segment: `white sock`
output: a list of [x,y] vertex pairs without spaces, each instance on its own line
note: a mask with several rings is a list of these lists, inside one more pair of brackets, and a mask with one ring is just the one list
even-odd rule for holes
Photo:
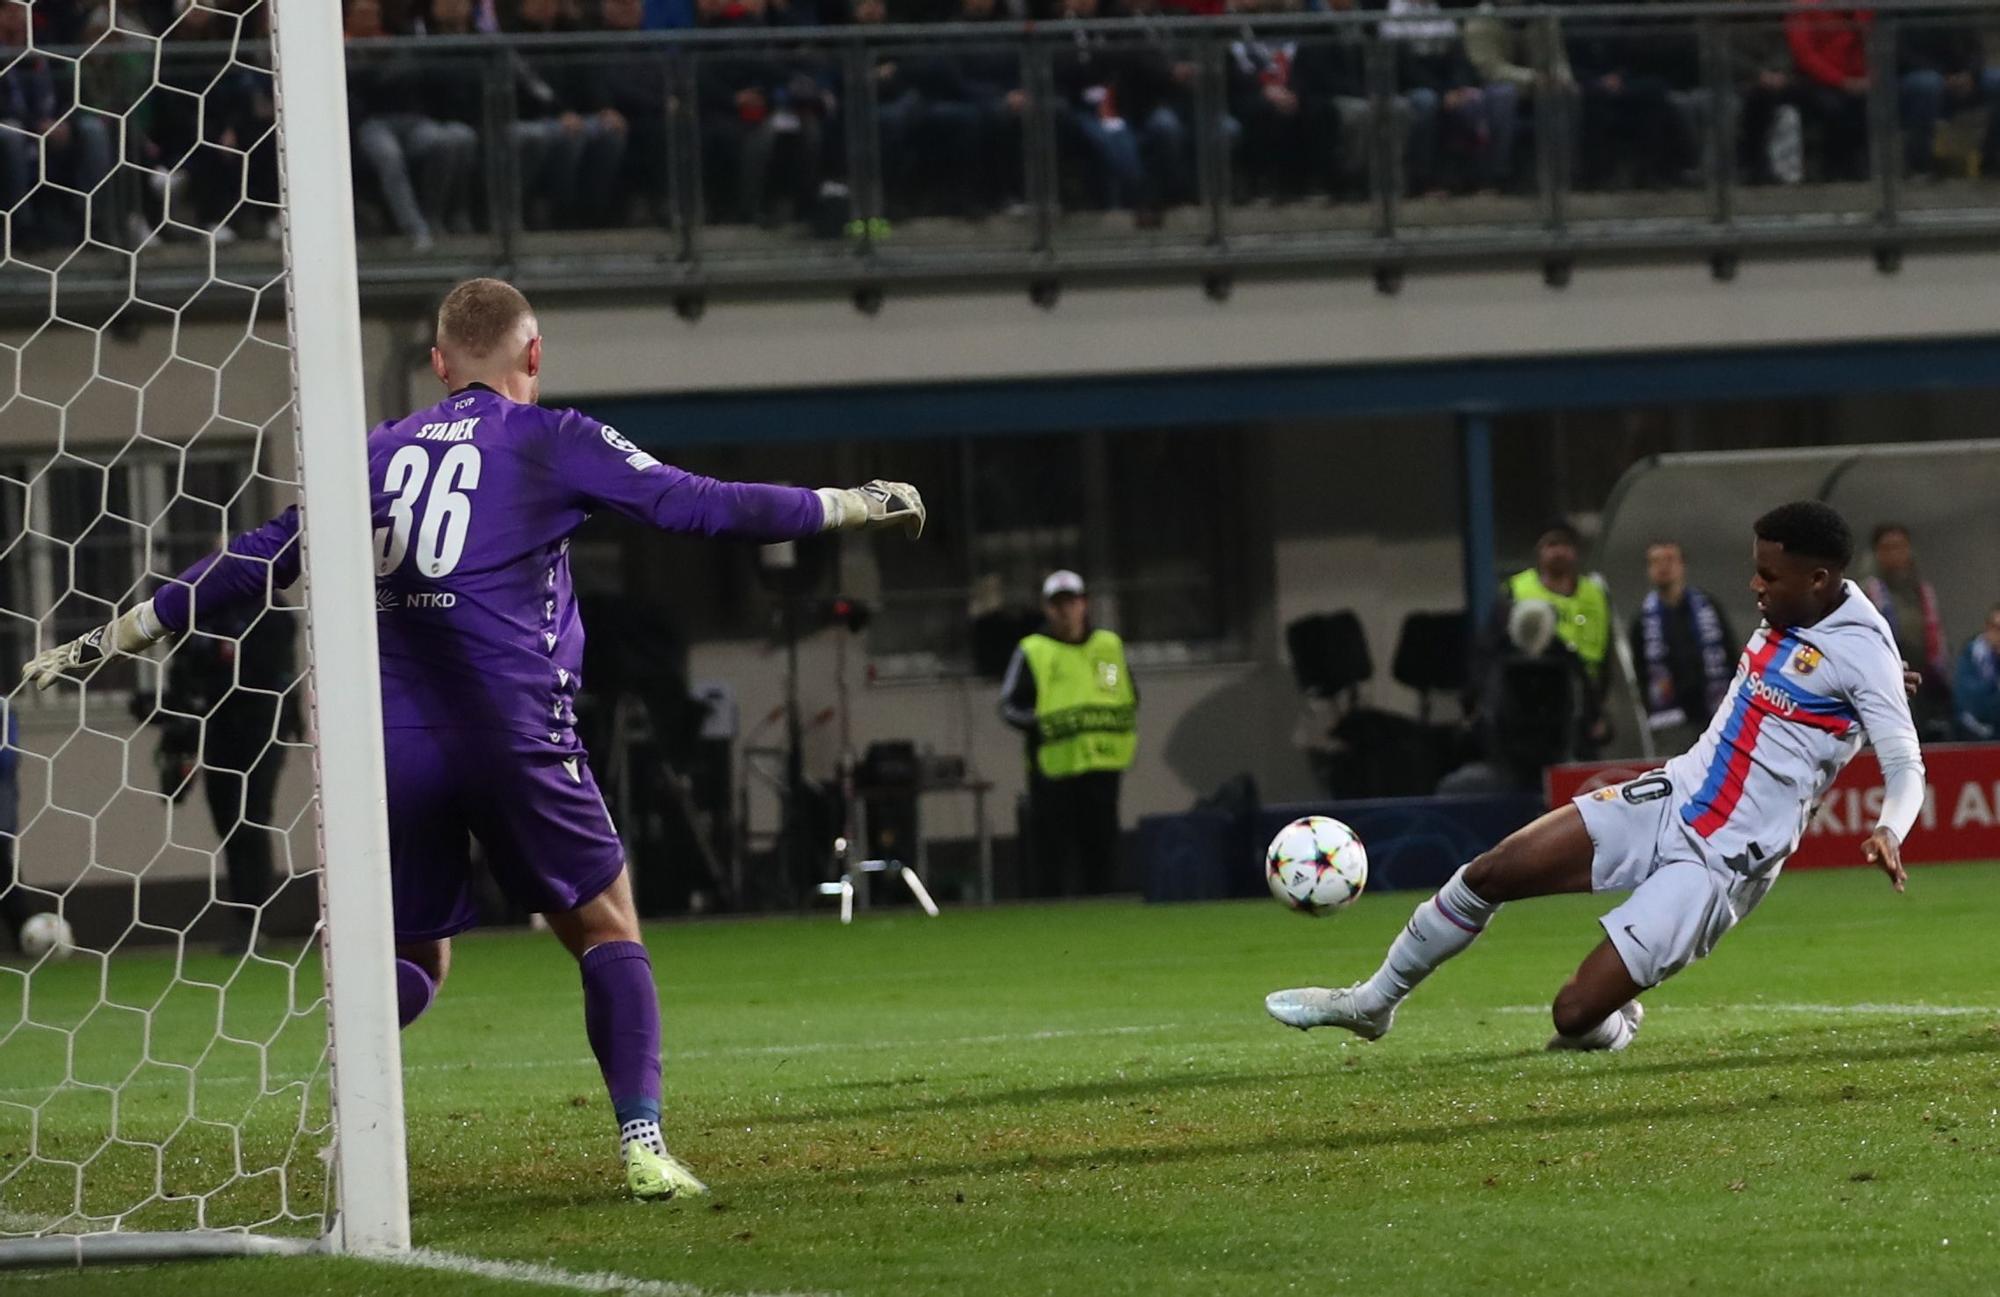
[[1432,971],[1471,944],[1500,906],[1481,900],[1464,882],[1465,867],[1460,868],[1435,895],[1420,904],[1401,933],[1395,939],[1382,966],[1357,992],[1357,1006],[1365,1013],[1375,1015],[1397,1006]]
[[1561,1036],[1574,1048],[1582,1050],[1617,1052],[1628,1046],[1633,1038],[1633,1030],[1622,1012],[1614,1012],[1581,1036]]
[[619,1136],[619,1150],[621,1158],[630,1145],[636,1142],[643,1144],[658,1154],[665,1155],[667,1151],[659,1121],[647,1119],[637,1119],[621,1125]]

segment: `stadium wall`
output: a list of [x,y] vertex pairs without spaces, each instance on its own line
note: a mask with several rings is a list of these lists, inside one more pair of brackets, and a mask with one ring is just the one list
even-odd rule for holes
[[1909,254],[1896,274],[1882,274],[1867,257],[1747,260],[1733,282],[1716,281],[1702,262],[1580,266],[1566,289],[1550,289],[1533,269],[1513,267],[1487,272],[1412,271],[1394,295],[1379,293],[1370,277],[1241,279],[1225,302],[1208,299],[1195,284],[1069,286],[1053,310],[1035,308],[1022,293],[892,293],[878,314],[862,315],[846,297],[720,300],[690,323],[663,301],[645,305],[541,303],[550,391],[601,396],[972,379],[1014,378],[1478,358],[1974,336],[1993,331],[1990,254]]

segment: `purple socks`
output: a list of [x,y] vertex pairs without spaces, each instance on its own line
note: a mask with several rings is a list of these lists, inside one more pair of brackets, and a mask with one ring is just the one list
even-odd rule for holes
[[399,958],[395,962],[399,1025],[406,1029],[428,1009],[436,995],[437,985],[423,969],[413,962]]
[[659,1118],[662,1087],[661,1032],[658,999],[648,954],[639,942],[603,942],[586,952],[580,962],[587,1034],[621,1126],[633,1121],[655,1121]]

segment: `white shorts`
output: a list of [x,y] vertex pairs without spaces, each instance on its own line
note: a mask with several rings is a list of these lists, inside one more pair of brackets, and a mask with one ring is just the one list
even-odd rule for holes
[[1629,898],[1599,921],[1634,981],[1643,987],[1653,987],[1711,950],[1724,934],[1759,903],[1776,879],[1777,867],[1768,865],[1757,877],[1747,877],[1712,859],[1682,823],[1671,784],[1656,773],[1574,799],[1593,844],[1592,887],[1594,891],[1631,891]]

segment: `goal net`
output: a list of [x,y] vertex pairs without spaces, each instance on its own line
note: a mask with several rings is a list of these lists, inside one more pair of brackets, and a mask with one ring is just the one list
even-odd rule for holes
[[[0,764],[0,1265],[333,1247],[372,1252],[408,1246],[393,1003],[365,453],[339,6],[215,0],[165,7],[173,21],[152,29],[135,3],[92,6],[0,0],[0,669],[6,682]],[[14,682],[19,664],[128,610],[237,533],[295,502],[302,507],[305,579],[246,608],[210,615],[145,657],[115,657],[44,692]]]

